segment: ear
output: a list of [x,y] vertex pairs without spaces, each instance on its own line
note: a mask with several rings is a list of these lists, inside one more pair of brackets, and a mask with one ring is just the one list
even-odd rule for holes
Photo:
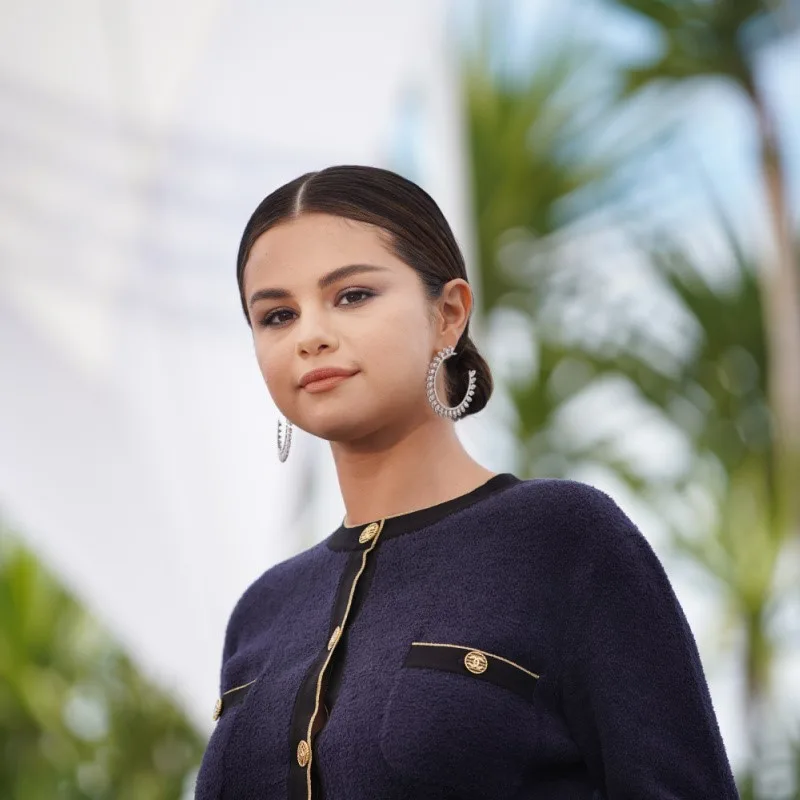
[[437,308],[439,316],[437,323],[437,334],[454,345],[460,338],[469,321],[473,305],[473,297],[471,287],[464,279],[458,278],[450,281],[444,285],[441,295],[437,302]]

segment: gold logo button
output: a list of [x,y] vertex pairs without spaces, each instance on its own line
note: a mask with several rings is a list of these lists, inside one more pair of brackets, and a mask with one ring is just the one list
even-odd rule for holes
[[467,653],[464,659],[464,664],[469,671],[475,674],[483,673],[488,668],[488,662],[486,656],[479,651],[474,651],[474,650]]
[[373,539],[376,535],[379,528],[378,523],[373,522],[368,525],[361,533],[359,537],[359,543],[364,543],[368,542]]
[[305,740],[301,740],[297,747],[297,760],[300,766],[304,767],[308,764],[310,752],[309,744]]
[[340,636],[341,632],[341,627],[337,626],[332,633],[328,643],[327,649],[330,650],[334,647]]
[[213,720],[216,721],[220,718],[222,711],[223,706],[221,697],[216,702],[213,714]]

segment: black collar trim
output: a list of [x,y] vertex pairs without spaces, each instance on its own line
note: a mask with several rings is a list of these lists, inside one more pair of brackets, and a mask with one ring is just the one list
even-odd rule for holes
[[[498,491],[519,483],[520,479],[511,473],[499,473],[468,493],[432,506],[396,516],[386,518],[380,536],[381,540],[394,537],[429,526],[448,515],[465,508],[481,500]],[[340,551],[347,550],[363,550],[369,546],[369,542],[359,543],[359,535],[370,522],[361,525],[348,527],[342,524],[327,538],[326,543],[329,549]]]

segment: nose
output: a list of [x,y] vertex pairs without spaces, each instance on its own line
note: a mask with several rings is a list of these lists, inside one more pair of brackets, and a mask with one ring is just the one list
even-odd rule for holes
[[306,313],[300,319],[296,328],[298,335],[296,346],[297,355],[314,355],[325,349],[335,349],[338,343],[336,336],[320,315]]
[[297,351],[298,355],[308,354],[312,355],[316,354],[330,346],[324,338],[320,336],[313,337],[308,337],[298,342],[297,347]]

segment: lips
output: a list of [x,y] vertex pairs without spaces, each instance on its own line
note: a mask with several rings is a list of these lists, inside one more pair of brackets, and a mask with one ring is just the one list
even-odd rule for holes
[[348,377],[355,374],[358,370],[347,370],[342,368],[330,367],[313,370],[303,375],[299,382],[301,389],[314,382],[337,377]]

